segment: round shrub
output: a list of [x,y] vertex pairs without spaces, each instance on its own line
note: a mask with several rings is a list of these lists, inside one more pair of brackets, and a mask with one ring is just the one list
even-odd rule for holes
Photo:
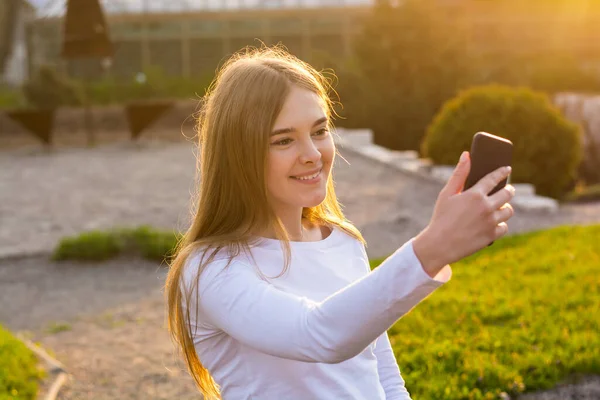
[[420,151],[436,164],[455,165],[462,151],[470,150],[472,138],[476,132],[483,131],[509,139],[514,143],[511,183],[533,183],[538,194],[556,198],[560,198],[574,183],[577,177],[577,170],[582,157],[581,140],[581,132],[579,126],[569,121],[553,106],[545,95],[526,88],[516,88],[497,85],[490,85],[471,88],[462,92],[443,106],[428,128]]

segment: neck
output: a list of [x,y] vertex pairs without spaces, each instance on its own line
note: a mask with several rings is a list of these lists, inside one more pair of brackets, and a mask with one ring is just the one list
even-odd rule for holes
[[[287,230],[290,241],[306,241],[309,237],[310,226],[304,226],[309,224],[302,218],[299,222],[292,227],[284,221],[284,228]],[[260,236],[272,239],[276,239],[275,234],[273,230],[269,230],[258,235]]]

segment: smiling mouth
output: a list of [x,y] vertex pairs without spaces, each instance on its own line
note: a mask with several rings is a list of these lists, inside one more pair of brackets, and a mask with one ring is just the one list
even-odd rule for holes
[[292,178],[298,180],[311,180],[316,178],[319,177],[322,172],[322,170],[321,168],[318,172],[310,176],[306,177],[299,178],[299,177],[292,176],[289,178]]

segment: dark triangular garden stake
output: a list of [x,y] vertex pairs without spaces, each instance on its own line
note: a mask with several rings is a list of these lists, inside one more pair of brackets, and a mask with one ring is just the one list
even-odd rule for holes
[[155,121],[166,111],[173,105],[173,102],[160,101],[162,102],[153,102],[149,103],[143,102],[134,102],[130,103],[125,107],[127,119],[129,126],[132,139],[137,139],[140,135],[142,131],[146,129],[149,125]]
[[55,109],[41,109],[39,110],[17,110],[9,111],[5,114],[13,120],[40,139],[41,139],[43,143],[49,146],[52,141],[52,133],[54,122]]

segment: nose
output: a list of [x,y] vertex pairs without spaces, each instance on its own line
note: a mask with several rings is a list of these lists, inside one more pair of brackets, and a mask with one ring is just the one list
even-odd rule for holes
[[312,162],[313,164],[317,164],[321,158],[321,152],[318,146],[317,147],[312,140],[308,140],[306,144],[300,146],[300,152],[299,159],[302,164],[309,162]]

